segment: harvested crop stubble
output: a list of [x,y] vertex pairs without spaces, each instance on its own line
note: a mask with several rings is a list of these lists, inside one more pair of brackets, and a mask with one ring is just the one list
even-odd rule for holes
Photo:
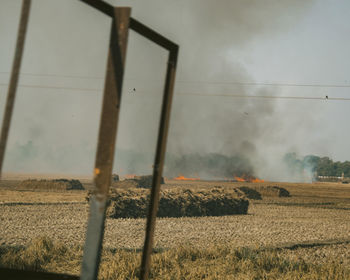
[[73,180],[63,179],[48,180],[44,180],[28,179],[30,180],[25,180],[20,183],[17,187],[17,189],[32,190],[57,190],[61,191],[68,190],[84,190],[84,188],[80,181],[72,179]]
[[[234,190],[229,190],[221,188],[214,188],[209,190],[193,190],[189,189],[171,190],[162,190],[160,194],[158,217],[183,217],[206,216],[218,216],[238,214],[246,214],[248,210],[249,201],[244,198],[238,196]],[[148,210],[149,190],[137,189],[122,190],[112,189],[110,197],[110,204],[107,211],[108,217],[115,218],[141,218],[146,216]]]
[[[342,264],[341,259],[328,259],[322,264],[307,262],[302,258],[297,258],[285,252],[276,250],[264,250],[245,248],[236,248],[229,246],[222,246],[210,245],[202,249],[194,248],[190,246],[180,246],[176,248],[166,249],[152,255],[152,259],[149,279],[205,279],[209,280],[224,279],[250,280],[263,279],[276,279],[331,280],[350,279],[350,271],[348,267]],[[16,248],[4,246],[0,252],[0,267],[4,267],[40,271],[46,271],[78,275],[80,271],[82,252],[82,246],[70,246],[54,241],[47,237],[42,237],[32,241],[27,247]],[[99,279],[104,280],[110,280],[139,279],[141,254],[135,250],[115,249],[104,248],[102,252]]]

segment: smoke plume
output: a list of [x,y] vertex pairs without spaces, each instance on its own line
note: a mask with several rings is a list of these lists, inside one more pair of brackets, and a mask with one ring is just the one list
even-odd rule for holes
[[[283,32],[287,32],[294,24],[307,15],[313,1],[246,0],[220,1],[199,0],[195,1],[163,1],[152,0],[132,3],[132,15],[146,24],[180,44],[180,54],[168,142],[165,176],[173,176],[179,173],[200,174],[206,177],[225,177],[245,173],[274,179],[274,173],[265,171],[277,155],[266,157],[266,151],[277,144],[283,143],[285,136],[280,133],[282,125],[280,118],[276,118],[276,102],[272,100],[224,97],[219,95],[231,94],[243,96],[256,95],[279,95],[278,90],[262,87],[247,87],[241,84],[232,84],[224,82],[254,82],[254,78],[246,71],[240,51],[267,39],[271,39]],[[74,87],[93,87],[100,90],[99,95],[93,96],[83,90],[75,95],[51,90],[51,93],[27,89],[23,94],[19,94],[7,157],[7,170],[34,172],[33,166],[37,166],[38,171],[52,172],[87,173],[92,169],[96,144],[103,78],[108,43],[109,21],[78,1],[37,1],[33,8],[28,35],[23,72],[56,73],[97,77],[83,80],[54,78],[35,81],[40,84],[46,83]],[[130,31],[123,100],[118,133],[115,169],[116,173],[151,173],[159,119],[167,52]],[[130,1],[116,1],[112,3],[121,6],[130,5]],[[56,10],[50,21],[46,16],[52,9]],[[6,4],[13,14],[19,12],[14,8],[10,9],[10,1]],[[33,82],[30,78],[23,77],[21,82]],[[27,119],[25,125],[19,125],[23,118]],[[30,160],[34,161],[35,165],[29,165]]]

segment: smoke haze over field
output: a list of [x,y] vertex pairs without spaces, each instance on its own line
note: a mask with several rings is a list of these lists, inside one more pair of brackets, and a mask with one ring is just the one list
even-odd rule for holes
[[[350,62],[348,51],[350,40],[341,35],[350,27],[350,20],[347,16],[350,6],[349,2],[338,0],[331,4],[321,1],[238,0],[234,1],[193,1],[148,0],[144,1],[110,1],[113,5],[132,6],[132,16],[180,44],[180,52],[169,136],[165,174],[171,176],[178,172],[214,176],[213,171],[200,165],[188,166],[175,159],[197,155],[201,157],[210,154],[218,154],[216,166],[222,166],[228,157],[248,161],[247,170],[256,176],[272,180],[302,180],[283,163],[285,153],[328,155],[342,161],[350,157],[350,151],[345,152],[347,132],[340,127],[346,124],[349,105],[345,102],[242,98],[235,98],[219,95],[262,96],[274,96],[347,97],[347,88],[303,87],[248,85],[242,83],[314,84],[349,84]],[[93,168],[108,43],[110,20],[78,1],[35,0],[33,4],[23,62],[22,73],[51,74],[55,76],[37,76],[23,75],[19,84],[75,88],[82,90],[32,88],[19,88],[12,129],[5,161],[5,171],[90,173]],[[156,139],[167,53],[130,31],[123,100],[118,133],[115,173],[151,173]],[[17,29],[20,1],[7,1],[0,2],[0,83],[7,83],[12,60],[15,35]],[[0,110],[1,116],[6,93],[6,86],[0,86]],[[223,167],[217,176],[226,176],[229,171]]]

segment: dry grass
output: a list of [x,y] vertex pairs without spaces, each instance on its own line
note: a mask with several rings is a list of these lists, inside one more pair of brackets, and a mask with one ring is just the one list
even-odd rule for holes
[[86,192],[78,191],[53,192],[51,191],[16,191],[4,189],[0,189],[0,205],[3,204],[7,205],[11,204],[15,205],[16,204],[20,205],[31,204],[35,205],[36,204],[44,204],[75,203],[85,203],[85,198]]
[[[289,257],[278,251],[274,250],[223,247],[209,246],[204,249],[198,249],[185,246],[159,252],[153,254],[150,279],[248,279],[334,279],[350,279],[350,270],[343,266],[336,260],[330,260],[322,265],[309,263],[303,260]],[[1,249],[0,266],[24,269],[47,271],[75,274],[79,274],[82,252],[81,247],[69,248],[48,238],[41,238],[34,241],[26,248],[5,248]],[[141,254],[135,251],[105,249],[103,253],[99,279],[138,279]]]
[[[348,210],[297,207],[250,203],[248,215],[236,215],[216,217],[159,218],[156,225],[155,238],[155,248],[175,248],[184,244],[203,249],[207,244],[222,245],[228,245],[236,247],[247,246],[269,246],[287,243],[299,243],[309,241],[313,241],[350,239],[350,216]],[[0,245],[26,245],[32,240],[42,235],[49,236],[53,239],[73,245],[78,244],[82,245],[84,241],[86,223],[88,216],[88,204],[64,204],[20,205],[0,205]],[[143,246],[144,237],[145,219],[107,219],[104,245],[113,248],[122,248],[137,249]],[[350,261],[350,252],[343,257]]]
[[[161,188],[165,190],[192,188],[196,191],[220,185],[224,188],[230,189],[241,186],[255,187],[276,185],[287,189],[292,197],[263,196],[263,200],[252,200],[247,215],[238,215],[218,217],[180,218],[161,218],[157,220],[155,236],[155,246],[158,251],[153,258],[153,279],[231,279],[234,272],[236,279],[350,279],[349,271],[343,268],[350,265],[350,186],[345,184],[326,183],[306,184],[278,183],[261,183],[187,182],[169,181]],[[86,191],[43,192],[39,191],[11,191],[0,186],[0,202],[19,202],[12,204],[0,205],[0,245],[2,245],[2,257],[8,251],[9,246],[17,246],[11,254],[19,253],[10,261],[16,263],[20,255],[27,256],[21,261],[26,262],[32,256],[43,261],[40,269],[79,274],[81,257],[81,248],[85,235],[85,226],[88,215],[88,205],[84,203]],[[145,219],[107,219],[104,243],[106,248],[104,252],[101,279],[132,279],[137,274],[140,257],[138,250],[143,246]],[[45,258],[35,253],[31,242],[43,235],[50,236],[55,248],[57,242],[64,242],[74,249],[67,251],[48,249]],[[298,248],[294,250],[279,249],[263,250],[255,248],[283,247],[287,244]],[[322,244],[309,248],[300,248],[295,246],[304,242]],[[237,252],[246,252],[244,258],[238,259],[234,257]],[[334,240],[339,243],[331,245],[323,244],[325,240]],[[29,202],[30,205],[21,205],[22,201]],[[66,204],[55,204],[62,201]],[[36,245],[39,249],[43,245]],[[32,248],[26,253],[27,248]]]
[[39,271],[66,272],[73,274],[78,274],[80,269],[82,251],[80,246],[70,247],[69,248],[63,243],[58,242],[46,237],[42,237],[34,240],[26,247],[2,247],[0,251],[0,262],[2,267],[14,268],[26,270]]

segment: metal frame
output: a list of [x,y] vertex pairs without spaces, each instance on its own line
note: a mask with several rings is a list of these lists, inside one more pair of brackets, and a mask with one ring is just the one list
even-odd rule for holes
[[[173,92],[179,46],[130,16],[131,8],[117,8],[103,1],[97,0],[78,0],[89,5],[112,18],[110,41],[100,125],[94,173],[94,180],[96,189],[90,200],[90,211],[86,236],[81,274],[81,279],[97,279],[103,240],[106,207],[111,179],[120,106],[128,33],[129,28],[146,38],[169,51],[168,60],[159,127],[157,145],[153,169],[153,176],[149,208],[149,212],[147,218],[145,238],[141,266],[140,279],[148,279],[156,217],[158,208],[160,185],[163,169]],[[0,269],[0,276],[7,276],[13,279],[29,279],[34,278],[41,279],[40,273],[7,269]],[[57,274],[47,274],[47,279],[76,279],[76,276]],[[16,85],[20,66],[15,67],[14,63],[11,80],[17,74]],[[5,112],[5,119],[11,119],[12,109]],[[3,159],[0,156],[0,177]],[[30,4],[30,0],[23,0],[23,8],[26,2]],[[21,55],[14,60],[21,62]],[[5,152],[6,141],[2,151]],[[16,93],[16,86],[12,92]],[[7,105],[11,102],[7,99]],[[6,139],[9,128],[8,124]],[[3,142],[1,139],[0,148]],[[12,106],[14,102],[13,97]],[[3,131],[1,137],[3,138]]]

